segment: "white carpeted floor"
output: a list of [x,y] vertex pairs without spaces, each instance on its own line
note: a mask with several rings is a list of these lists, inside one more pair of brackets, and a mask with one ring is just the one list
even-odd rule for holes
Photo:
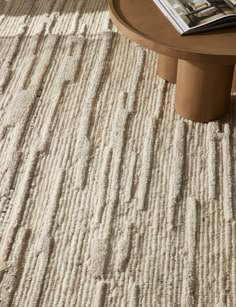
[[174,111],[175,86],[159,78],[156,73],[156,55],[136,45],[117,32],[110,22],[105,1],[65,0],[10,0],[0,2],[0,232],[0,307],[63,307],[124,307],[175,307],[236,306],[236,264],[235,177],[236,109],[233,95],[230,111],[222,121],[200,124],[181,119]]

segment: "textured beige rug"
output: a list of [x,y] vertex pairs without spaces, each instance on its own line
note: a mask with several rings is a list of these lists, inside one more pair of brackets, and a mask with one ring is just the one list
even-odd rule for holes
[[0,306],[34,307],[38,306],[49,307],[153,306],[174,307],[236,306],[236,272],[235,171],[235,128],[236,110],[233,96],[230,111],[224,120],[207,124],[192,123],[177,116],[174,110],[175,87],[158,78],[156,71],[156,55],[139,47],[116,32],[110,23],[105,1],[64,0],[13,0],[1,1],[0,30],[0,235]]

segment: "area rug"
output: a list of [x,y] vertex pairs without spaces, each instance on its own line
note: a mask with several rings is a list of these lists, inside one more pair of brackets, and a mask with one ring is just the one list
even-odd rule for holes
[[25,1],[11,0],[0,3],[0,236],[0,307],[72,306],[83,307],[153,306],[174,307],[236,306],[236,296],[235,147],[235,125],[236,119],[235,100],[233,94],[229,111],[224,119],[206,124],[195,123],[181,118],[174,112],[175,86],[159,78],[156,71],[157,56],[123,37],[111,24],[105,1],[45,1]]

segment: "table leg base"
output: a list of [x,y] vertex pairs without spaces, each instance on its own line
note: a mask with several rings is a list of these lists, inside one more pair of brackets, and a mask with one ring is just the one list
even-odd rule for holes
[[223,116],[227,110],[230,99],[231,90],[236,92],[236,67],[234,73],[234,66],[204,63],[193,62],[177,59],[162,55],[158,55],[158,73],[160,77],[172,83],[176,83],[176,111],[184,118],[199,122],[206,122],[218,119]]
[[176,95],[176,111],[182,116],[193,121],[206,122],[220,118],[227,110],[228,104],[230,102],[230,98],[232,83],[234,67],[215,64],[190,62],[183,60],[179,60],[178,63],[177,82]]
[[157,67],[158,74],[161,78],[168,81],[172,83],[176,83],[177,67],[178,59],[162,55],[158,55],[158,69]]

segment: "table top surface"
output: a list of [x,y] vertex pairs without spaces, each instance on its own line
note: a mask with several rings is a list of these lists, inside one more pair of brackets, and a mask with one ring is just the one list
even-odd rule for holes
[[109,0],[109,9],[112,20],[116,27],[125,35],[132,40],[141,45],[158,53],[177,58],[193,61],[197,61],[224,64],[236,64],[236,26],[228,28],[196,34],[181,36],[167,19],[160,11],[152,0]]

